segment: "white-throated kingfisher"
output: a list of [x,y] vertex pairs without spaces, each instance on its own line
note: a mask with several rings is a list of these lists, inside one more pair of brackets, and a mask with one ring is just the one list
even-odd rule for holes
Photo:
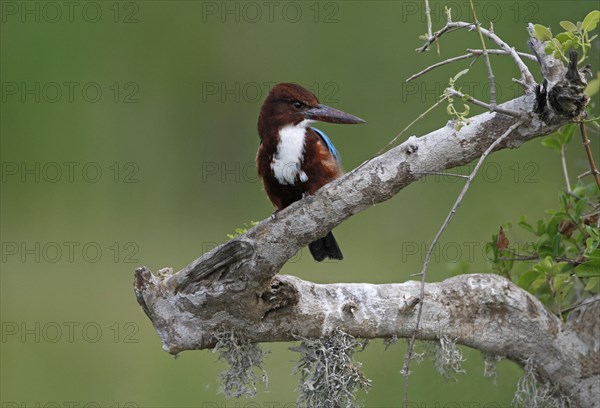
[[[297,84],[289,83],[282,83],[273,87],[262,106],[258,122],[258,130],[260,137],[260,145],[256,159],[258,173],[263,180],[264,188],[270,200],[278,211],[301,199],[306,195],[313,194],[320,188],[341,175],[338,153],[329,138],[321,131],[310,126],[312,122],[317,121],[344,124],[358,124],[366,122],[357,117],[321,104],[313,93]],[[342,260],[343,256],[333,235],[330,231],[326,236],[309,244],[309,249],[314,259],[320,262],[327,258]]]

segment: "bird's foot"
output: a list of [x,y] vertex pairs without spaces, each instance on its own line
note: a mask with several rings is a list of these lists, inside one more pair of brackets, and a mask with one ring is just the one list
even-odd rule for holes
[[276,220],[277,218],[277,216],[280,210],[277,210],[273,212],[270,217],[271,220]]

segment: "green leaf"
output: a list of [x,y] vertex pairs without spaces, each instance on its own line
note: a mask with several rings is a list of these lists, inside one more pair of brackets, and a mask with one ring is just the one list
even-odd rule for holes
[[546,231],[546,225],[543,220],[538,220],[537,225],[537,233],[535,233],[539,236],[543,235]]
[[569,39],[567,32],[563,32],[558,34],[557,34],[555,38],[561,43],[563,43]]
[[590,260],[600,261],[600,250],[598,249],[594,249],[585,255]]
[[573,135],[576,128],[575,124],[564,125],[559,131],[558,134],[558,139],[560,143],[564,144],[568,144],[572,138]]
[[568,31],[577,31],[577,26],[573,23],[569,21],[561,21],[560,23],[561,27]]
[[454,82],[464,75],[469,72],[469,69],[465,69],[459,72],[453,77],[451,81],[455,81]]
[[570,278],[569,274],[564,273],[560,273],[555,276],[552,280],[553,286],[555,291],[558,292],[562,290],[569,282]]
[[498,253],[496,245],[490,242],[489,242],[485,244],[484,249],[487,259],[490,263],[497,263],[498,261]]
[[548,222],[547,227],[547,232],[550,236],[554,237],[553,236],[557,235],[559,226],[560,220],[558,217],[554,217]]
[[[568,207],[569,203],[569,196],[568,196],[563,192],[562,191],[559,195],[559,199],[561,204],[561,209],[565,209]],[[573,193],[574,194],[579,195],[581,195],[574,192]]]
[[584,19],[581,26],[584,31],[589,32],[594,30],[597,26],[600,19],[600,11],[596,10],[594,10],[589,13]]
[[560,234],[554,236],[551,242],[552,251],[554,256],[557,257],[562,255],[564,251],[563,252],[562,245],[562,238]]
[[574,188],[572,193],[576,196],[582,196],[586,194],[587,194],[585,187],[579,186],[578,186]]
[[548,273],[554,264],[554,263],[553,259],[549,256],[547,256],[535,265],[534,266],[534,270],[536,270],[539,272],[544,273]]
[[578,277],[600,277],[600,260],[591,260],[577,266],[574,271]]
[[540,143],[544,146],[552,149],[558,152],[560,152],[561,148],[561,145],[559,141],[555,138],[551,136],[551,137],[546,138]]
[[528,289],[532,282],[534,281],[541,276],[541,272],[536,270],[531,270],[524,272],[519,278],[517,282],[518,286],[524,289]]
[[540,251],[541,250],[543,246],[547,245],[551,240],[550,235],[543,233],[534,244],[534,248],[538,251]]
[[528,223],[527,224],[526,218],[525,216],[521,216],[518,222],[518,225],[530,232],[535,234],[536,233],[533,227]]
[[590,97],[594,96],[595,95],[599,92],[600,88],[600,80],[596,79],[592,79],[588,84],[585,89],[585,94]]
[[587,284],[584,289],[585,290],[589,292],[596,293],[600,291],[600,278],[598,277],[594,277],[590,278]]
[[587,198],[582,198],[576,203],[575,208],[575,212],[578,217],[581,217],[586,206],[587,206],[588,202]]
[[560,41],[558,39],[554,38],[553,38],[549,41],[551,41],[557,51],[562,49],[562,45]]
[[566,41],[562,43],[562,48],[563,52],[567,52],[573,45],[573,41],[571,40],[566,40]]
[[534,27],[534,35],[538,40],[543,41],[548,41],[552,39],[552,34],[549,28],[539,24],[535,24]]

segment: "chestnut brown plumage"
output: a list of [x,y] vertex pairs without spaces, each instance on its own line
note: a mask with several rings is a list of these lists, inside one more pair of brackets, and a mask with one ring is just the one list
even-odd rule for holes
[[[301,199],[308,194],[313,194],[320,188],[341,175],[337,153],[331,142],[324,133],[309,126],[314,121],[347,124],[364,123],[364,120],[341,111],[322,105],[313,93],[297,84],[283,83],[275,86],[268,95],[261,109],[258,122],[258,130],[261,142],[256,159],[258,173],[262,179],[268,197],[278,211]],[[332,233],[330,231],[326,236],[308,245],[315,260],[321,261],[327,258],[342,260],[343,256]]]

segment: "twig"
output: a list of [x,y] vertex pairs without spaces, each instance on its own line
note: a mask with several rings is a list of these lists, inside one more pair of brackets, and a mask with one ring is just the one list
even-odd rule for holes
[[435,175],[448,176],[449,176],[461,178],[468,178],[468,176],[464,175],[457,174],[453,173],[435,172],[415,172],[413,174]]
[[466,95],[456,90],[451,88],[447,88],[446,91],[452,96],[463,99],[463,100],[491,111],[500,113],[520,119],[524,118],[521,113],[514,111],[498,107],[497,106],[493,108],[491,105],[477,99],[476,99],[469,95]]
[[590,171],[594,176],[597,185],[600,190],[600,173],[596,167],[590,146],[590,141],[587,135],[587,132],[584,123],[580,123],[580,129],[582,137],[583,143],[588,159],[590,167]]
[[490,104],[493,112],[496,105],[496,92],[495,81],[494,76],[489,57],[486,44],[482,33],[481,24],[478,20],[472,0],[469,0],[470,6],[476,26],[479,35],[483,50],[483,54],[485,58],[486,65],[488,73],[488,79],[490,86]]
[[461,26],[450,27],[450,22],[448,22],[443,28],[437,31],[431,36],[427,39],[424,45],[416,49],[417,52],[424,52],[428,50],[431,44],[443,35],[448,32],[452,31],[451,28],[454,29],[459,29],[463,28],[468,27],[468,23],[463,23],[467,25]]
[[432,38],[432,27],[431,10],[429,4],[429,0],[424,0],[425,4],[425,12],[427,23],[427,28],[428,38]]
[[468,53],[470,54],[467,54],[451,58],[445,60],[432,65],[406,79],[406,83],[438,67],[458,61],[465,59],[467,59],[477,56],[473,53]]
[[[424,112],[420,114],[417,118],[410,123],[403,129],[389,142],[376,154],[379,155],[384,151],[390,147],[394,145],[394,144],[398,139],[401,136],[413,125],[431,111],[448,98],[443,95],[441,99]],[[358,167],[360,168],[362,166],[362,165]]]
[[[484,54],[484,51],[479,49],[466,49],[470,53],[459,56],[447,59],[441,62],[434,64],[415,74],[408,78],[405,82],[408,82],[432,70],[441,66],[465,59],[473,58],[478,57]],[[504,50],[500,49],[488,49],[487,53],[491,55],[510,55],[510,53]],[[521,52],[517,52],[518,55],[522,57],[537,61],[535,56],[527,53]]]
[[533,256],[521,256],[509,258],[507,257],[499,257],[498,260],[503,261],[536,261],[540,260],[540,257],[536,255],[531,255]]
[[[431,9],[429,5],[429,0],[424,0],[425,4],[425,14],[427,22],[427,34],[428,38],[431,38],[433,34],[432,33],[432,24],[431,13]],[[436,44],[438,56],[440,55],[440,46],[439,42],[436,42]]]
[[566,313],[572,310],[600,301],[600,298],[592,299],[588,298],[579,303],[570,306],[562,310],[563,313]]
[[[511,47],[494,33],[484,28],[480,27],[481,33],[487,37],[499,46],[503,50],[512,57],[520,71],[522,76],[521,83],[527,88],[532,90],[535,85],[535,81],[530,71],[514,48]],[[443,28],[433,34],[422,47],[418,48],[417,51],[422,52],[426,51],[433,42],[446,33],[456,29],[469,28],[470,31],[476,29],[475,25],[471,23],[461,22],[448,22]]]
[[[487,53],[491,55],[510,55],[510,53],[502,49],[489,49],[488,48]],[[517,54],[520,56],[537,62],[537,60],[535,56],[531,54],[517,51]],[[483,55],[484,51],[485,50],[477,49],[467,49],[467,51],[477,56]]]
[[572,191],[570,182],[568,172],[565,154],[565,145],[561,143],[561,147],[560,154],[563,172],[565,179],[568,194],[569,193],[573,192]]
[[490,145],[480,157],[478,162],[470,175],[457,199],[441,227],[435,236],[425,256],[424,262],[420,273],[421,277],[420,301],[418,307],[415,329],[409,341],[407,352],[402,370],[404,377],[404,406],[408,405],[408,378],[410,370],[410,364],[414,351],[414,345],[417,333],[419,329],[423,307],[423,301],[425,288],[427,267],[432,253],[440,237],[454,216],[464,197],[484,161],[491,152],[508,136],[518,127],[524,122],[520,121],[511,126],[498,138]]

